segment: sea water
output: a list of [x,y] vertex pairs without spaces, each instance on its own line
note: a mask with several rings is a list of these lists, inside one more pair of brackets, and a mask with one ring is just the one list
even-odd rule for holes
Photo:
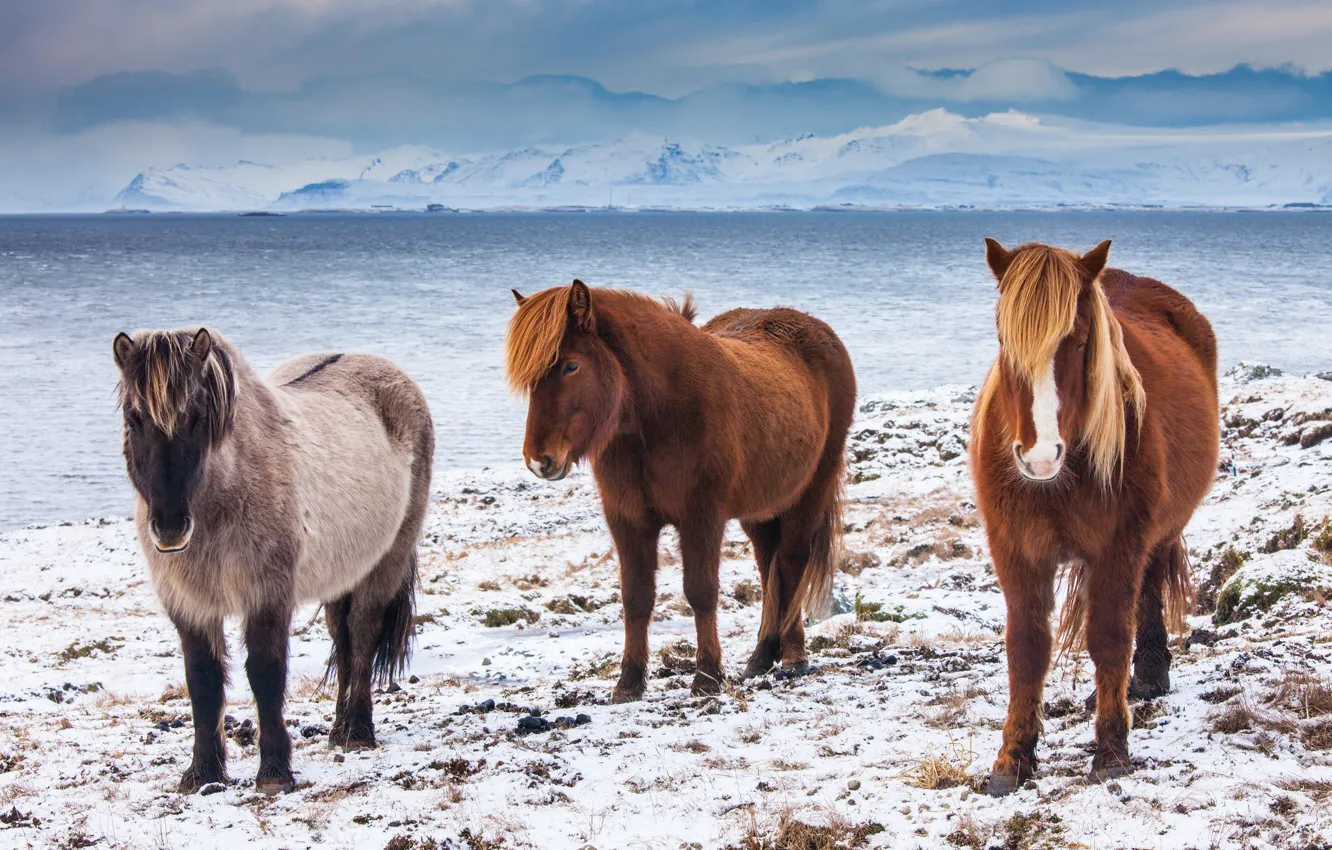
[[227,336],[261,372],[305,351],[369,351],[392,357],[424,387],[437,425],[437,469],[521,463],[524,407],[503,381],[502,347],[505,325],[514,307],[510,287],[526,293],[573,280],[667,295],[696,294],[701,319],[735,306],[792,306],[822,317],[839,333],[851,352],[862,393],[980,382],[996,350],[993,325],[994,286],[984,262],[983,236],[994,236],[1010,247],[1033,239],[1084,251],[1111,237],[1111,265],[1162,279],[1192,297],[1217,328],[1223,369],[1240,360],[1257,360],[1294,372],[1332,370],[1332,215],[1316,213],[1127,212],[953,212],[390,214],[301,214],[282,217],[195,215],[0,217],[0,530],[29,523],[129,515],[133,500],[124,470],[111,343],[116,332],[203,324]]

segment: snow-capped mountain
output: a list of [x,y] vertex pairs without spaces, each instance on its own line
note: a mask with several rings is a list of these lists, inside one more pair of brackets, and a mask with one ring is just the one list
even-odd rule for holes
[[741,208],[774,205],[810,206],[833,203],[891,206],[1042,206],[1071,205],[1262,206],[1295,203],[1332,204],[1332,127],[1284,126],[1154,129],[1039,118],[1011,111],[970,119],[940,109],[911,116],[895,124],[832,136],[804,136],[771,143],[725,147],[633,134],[613,142],[526,148],[493,154],[457,156],[420,146],[398,147],[378,154],[338,160],[312,159],[275,166],[244,161],[224,168],[188,167],[150,168],[137,175],[115,200],[125,207],[187,210],[421,207],[434,202],[457,208],[548,207],[564,205],[699,208]]

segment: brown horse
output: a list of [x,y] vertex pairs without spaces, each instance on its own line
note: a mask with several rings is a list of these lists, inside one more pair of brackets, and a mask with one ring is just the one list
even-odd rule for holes
[[512,386],[530,398],[523,452],[528,467],[542,479],[560,480],[576,462],[589,458],[619,557],[626,637],[620,677],[613,694],[617,703],[641,698],[645,688],[648,626],[654,606],[659,533],[669,524],[679,531],[685,595],[695,614],[698,643],[694,693],[717,693],[724,681],[716,620],[720,553],[726,521],[737,517],[752,542],[764,590],[759,639],[744,675],[766,674],[780,659],[784,670],[797,674],[808,668],[801,611],[827,599],[835,566],[834,548],[841,528],[840,496],[845,440],[854,413],[855,383],[849,355],[827,324],[793,309],[736,309],[696,328],[692,303],[660,302],[631,292],[589,288],[577,279],[569,286],[548,289],[526,298],[514,292],[519,306],[508,327],[507,374]]
[[996,573],[1006,598],[1010,696],[1002,746],[988,782],[991,795],[1010,793],[1035,772],[1044,683],[1052,652],[1051,617],[1058,566],[1069,562],[1075,567],[1060,632],[1065,649],[1083,640],[1095,665],[1096,739],[1092,778],[1098,781],[1129,772],[1127,695],[1150,698],[1170,689],[1166,619],[1181,625],[1191,591],[1182,531],[1213,481],[1219,450],[1215,339],[1210,325],[1187,298],[1160,282],[1106,267],[1109,240],[1082,256],[1036,243],[1009,251],[987,239],[987,262],[998,282],[997,327],[1001,350],[976,401],[970,450],[974,479]]

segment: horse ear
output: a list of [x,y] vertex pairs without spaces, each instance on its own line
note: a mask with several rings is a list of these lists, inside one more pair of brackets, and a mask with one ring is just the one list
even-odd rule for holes
[[191,344],[191,352],[201,361],[207,357],[211,351],[213,346],[213,340],[209,331],[205,328],[201,327],[196,333]]
[[568,304],[570,315],[579,329],[584,332],[592,332],[595,328],[595,320],[589,288],[580,279],[575,279],[570,288]]
[[525,301],[527,297],[524,296],[515,289],[510,289],[513,295],[517,305],[521,306]]
[[1079,264],[1089,280],[1095,280],[1106,266],[1111,240],[1107,239],[1081,257]]
[[133,350],[134,344],[132,339],[126,333],[122,332],[117,334],[113,342],[113,357],[117,367],[123,370],[126,366],[129,357]]
[[1012,254],[1005,249],[997,240],[987,237],[985,241],[987,263],[997,282],[1002,280],[1012,260]]

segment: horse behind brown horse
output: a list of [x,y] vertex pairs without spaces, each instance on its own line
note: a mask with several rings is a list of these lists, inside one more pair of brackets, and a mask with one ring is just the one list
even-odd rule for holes
[[1010,251],[987,239],[987,260],[998,283],[997,327],[1001,350],[976,401],[971,446],[972,470],[996,573],[1006,598],[1010,696],[1002,746],[988,783],[991,794],[1007,794],[1035,773],[1043,690],[1052,652],[1051,617],[1056,573],[1062,563],[1077,565],[1060,629],[1066,648],[1083,637],[1096,669],[1096,748],[1091,776],[1098,781],[1128,772],[1129,666],[1132,659],[1132,694],[1155,697],[1169,689],[1166,612],[1179,623],[1188,607],[1189,579],[1182,531],[1213,481],[1219,446],[1215,339],[1209,323],[1186,297],[1156,280],[1105,267],[1109,240],[1082,256],[1036,243]]
[[590,289],[577,279],[569,286],[548,289],[519,301],[507,338],[507,373],[513,388],[530,396],[523,455],[529,468],[542,479],[562,479],[574,463],[589,458],[619,557],[626,639],[615,701],[637,700],[645,690],[648,626],[654,606],[659,533],[666,524],[680,533],[685,597],[694,611],[698,641],[694,693],[717,693],[724,681],[716,620],[720,554],[726,521],[737,517],[752,542],[764,593],[759,639],[744,675],[765,674],[780,659],[784,669],[799,673],[807,667],[801,610],[827,597],[835,567],[834,546],[841,528],[840,494],[845,440],[854,413],[855,383],[849,355],[828,325],[794,309],[736,309],[696,328],[689,299],[682,306],[623,291]]

